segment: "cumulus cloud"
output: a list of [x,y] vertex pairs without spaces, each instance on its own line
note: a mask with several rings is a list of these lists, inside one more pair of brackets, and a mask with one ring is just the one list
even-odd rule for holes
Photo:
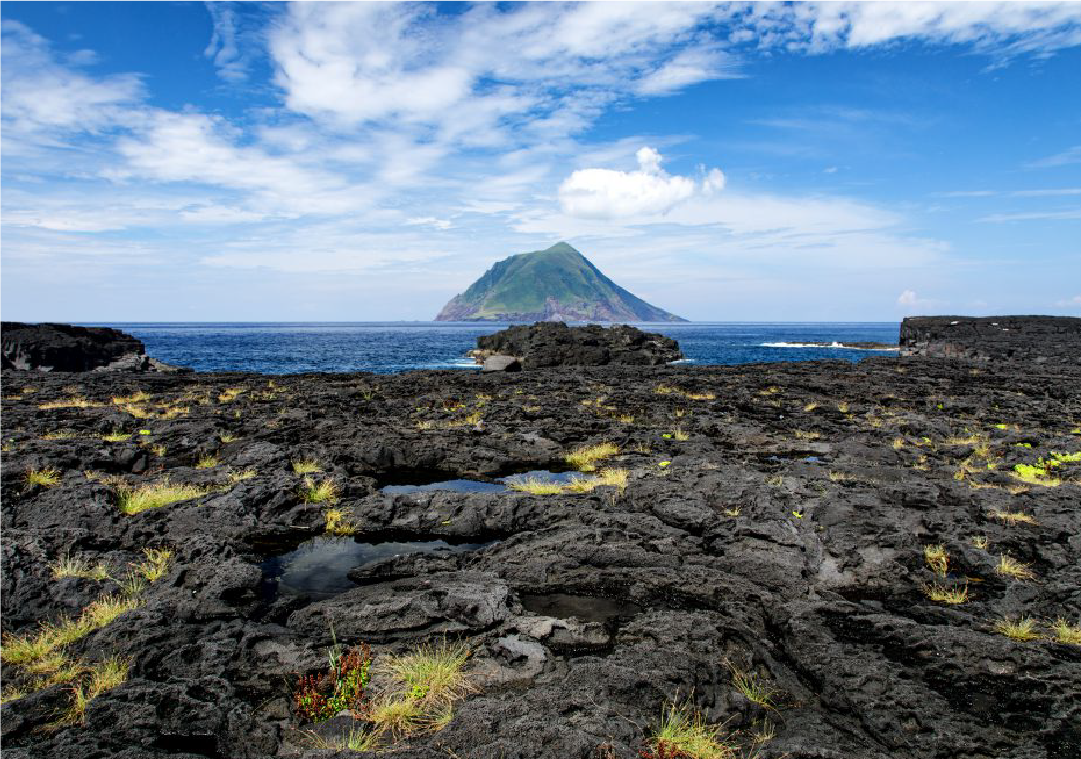
[[904,290],[897,299],[897,305],[906,308],[911,308],[915,307],[918,301],[916,292],[912,290]]
[[644,147],[635,152],[639,170],[629,172],[607,169],[591,168],[574,171],[560,186],[558,193],[561,209],[569,216],[587,219],[614,219],[666,213],[680,203],[699,193],[710,193],[724,189],[724,174],[718,169],[711,169],[699,183],[688,177],[668,175],[661,167],[662,155],[652,147]]

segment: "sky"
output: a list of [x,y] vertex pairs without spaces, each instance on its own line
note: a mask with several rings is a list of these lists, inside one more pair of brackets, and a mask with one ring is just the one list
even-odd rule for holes
[[498,260],[567,240],[616,282],[651,303],[692,320],[898,320],[907,314],[1081,314],[1081,3],[358,3],[8,2],[2,4],[2,95],[0,313],[7,320],[88,322],[428,320]]

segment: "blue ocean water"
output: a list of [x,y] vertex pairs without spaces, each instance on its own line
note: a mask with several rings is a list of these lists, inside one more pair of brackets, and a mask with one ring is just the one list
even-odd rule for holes
[[[146,344],[149,355],[166,362],[204,371],[250,371],[268,374],[363,371],[390,373],[416,369],[477,369],[477,365],[463,355],[476,346],[476,337],[504,329],[508,323],[404,322],[355,322],[349,323],[100,323],[86,326],[111,326],[132,334]],[[647,331],[658,332],[678,340],[687,360],[700,365],[835,359],[857,361],[868,356],[893,354],[885,352],[836,348],[798,347],[805,342],[898,342],[898,322],[697,322],[635,325]]]

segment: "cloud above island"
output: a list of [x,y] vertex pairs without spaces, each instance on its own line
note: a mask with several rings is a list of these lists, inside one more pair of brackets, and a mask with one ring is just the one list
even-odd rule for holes
[[619,219],[642,215],[665,214],[680,203],[698,194],[710,194],[724,189],[725,179],[723,172],[718,169],[703,170],[703,177],[697,181],[689,177],[668,175],[661,167],[662,155],[652,147],[643,147],[634,154],[639,168],[633,172],[595,168],[576,170],[561,183],[558,193],[561,210],[569,216],[585,219]]

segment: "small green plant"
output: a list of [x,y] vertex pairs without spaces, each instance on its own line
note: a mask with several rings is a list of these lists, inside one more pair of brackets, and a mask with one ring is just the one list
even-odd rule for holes
[[50,441],[55,440],[62,440],[73,439],[76,435],[75,431],[67,430],[60,430],[42,435],[42,439]]
[[235,442],[241,438],[233,434],[226,433],[222,433],[219,437],[220,443],[225,444]]
[[354,535],[357,531],[357,526],[345,513],[342,509],[335,508],[329,509],[325,512],[325,518],[326,524],[325,531],[327,535],[344,536]]
[[120,587],[123,594],[129,598],[137,598],[146,590],[146,578],[136,571],[131,570],[121,579],[115,580]]
[[20,636],[4,635],[0,656],[4,662],[20,665],[32,664],[46,657],[57,649],[70,644],[93,631],[104,627],[122,614],[143,605],[141,600],[119,596],[103,596],[86,607],[76,620],[61,616],[55,623],[42,623],[39,633]]
[[565,456],[565,461],[581,471],[594,471],[598,461],[617,455],[620,449],[612,442],[604,442],[596,445],[581,447]]
[[310,474],[322,472],[322,466],[315,460],[308,459],[292,462],[292,468],[295,474]]
[[1035,485],[1049,487],[1055,487],[1061,485],[1061,480],[1053,475],[1052,470],[1054,468],[1046,465],[1042,462],[1036,465],[1018,464],[1014,465],[1014,471],[1013,476],[1017,479],[1029,485]]
[[690,435],[681,428],[676,428],[672,434],[673,439],[682,442],[690,440]]
[[1000,558],[999,562],[995,569],[996,573],[1003,576],[1021,580],[1030,580],[1035,579],[1036,575],[1031,571],[1030,566],[1004,554]]
[[167,479],[159,483],[134,488],[123,484],[118,489],[120,510],[125,514],[132,515],[154,508],[159,508],[177,502],[198,498],[209,493],[208,489],[193,485],[171,484]]
[[930,569],[937,574],[943,576],[947,575],[948,563],[948,554],[944,545],[940,544],[929,545],[924,547],[924,554],[925,562]]
[[213,468],[219,465],[220,462],[218,457],[213,455],[205,455],[200,457],[196,465],[196,469],[206,469]]
[[933,601],[952,604],[959,604],[968,601],[968,588],[967,584],[962,587],[946,587],[936,583],[930,585],[924,586],[923,591],[928,598]]
[[775,709],[774,698],[781,692],[762,679],[758,674],[744,671],[729,663],[727,665],[731,673],[733,686],[750,701],[769,709]]
[[310,504],[328,502],[332,503],[337,500],[339,493],[339,488],[333,480],[324,480],[316,484],[313,479],[309,477],[305,477],[303,484],[300,489],[299,493],[303,502]]
[[734,759],[737,755],[735,749],[719,737],[720,727],[705,724],[699,711],[688,702],[681,704],[668,704],[663,711],[661,723],[649,741],[657,756],[676,757],[688,757],[692,759]]
[[81,578],[95,580],[103,580],[108,578],[108,573],[105,567],[99,563],[93,566],[87,558],[76,558],[66,554],[50,565],[54,579],[71,578]]
[[1005,618],[995,623],[994,627],[995,631],[1013,640],[1022,642],[1036,640],[1040,638],[1040,636],[1036,629],[1036,621],[1030,618],[1021,617],[1015,621],[1009,618]]
[[60,724],[74,724],[84,721],[86,708],[91,701],[105,692],[120,686],[128,679],[129,663],[116,659],[111,659],[86,668],[86,676],[77,684],[73,688],[73,703],[61,718]]
[[463,644],[451,644],[444,640],[439,643],[422,645],[416,652],[399,656],[392,656],[379,664],[376,669],[386,684],[379,697],[372,705],[369,718],[379,729],[397,735],[440,729],[450,722],[454,703],[476,690],[471,677],[464,670],[471,651]]
[[143,548],[145,560],[134,566],[135,571],[149,581],[154,582],[166,575],[169,563],[172,556],[172,550],[167,548],[156,549],[152,548]]
[[128,440],[132,437],[132,433],[125,433],[115,430],[101,437],[104,442],[124,442]]
[[27,469],[25,476],[25,481],[28,487],[38,486],[49,487],[59,484],[60,480],[60,471],[50,466],[42,469]]
[[973,536],[970,540],[971,544],[976,548],[980,550],[987,550],[989,543],[989,539],[985,536]]
[[325,676],[308,675],[300,678],[293,697],[298,712],[305,718],[317,722],[323,722],[343,711],[351,711],[356,717],[366,710],[367,688],[370,681],[372,660],[370,648],[366,643],[344,653],[328,654],[331,663]]
[[1081,625],[1072,624],[1064,618],[1060,617],[1051,624],[1050,628],[1054,635],[1055,642],[1074,645],[1081,645]]

